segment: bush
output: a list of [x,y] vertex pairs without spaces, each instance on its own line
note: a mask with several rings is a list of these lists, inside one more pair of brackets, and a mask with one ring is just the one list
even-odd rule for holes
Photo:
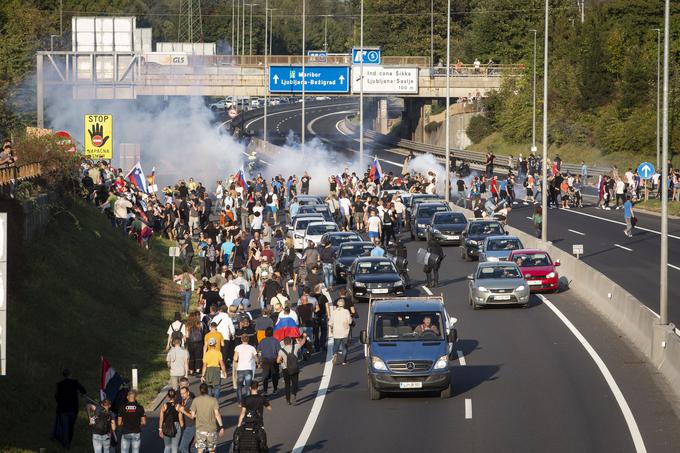
[[495,131],[494,130],[491,121],[484,115],[478,115],[471,118],[467,128],[466,133],[469,138],[472,142],[476,144],[482,141],[486,137]]
[[425,125],[425,131],[429,134],[433,133],[441,127],[443,123],[442,121],[437,122],[436,120]]

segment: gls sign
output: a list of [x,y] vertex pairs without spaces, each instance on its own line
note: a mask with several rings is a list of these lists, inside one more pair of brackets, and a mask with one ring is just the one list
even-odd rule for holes
[[187,57],[183,55],[184,56],[173,56],[172,59],[172,64],[175,65],[186,65],[187,63]]

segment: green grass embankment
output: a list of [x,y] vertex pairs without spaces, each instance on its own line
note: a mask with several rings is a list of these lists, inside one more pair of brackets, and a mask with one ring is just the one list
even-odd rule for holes
[[[661,211],[661,201],[657,199],[650,199],[647,201],[643,201],[636,203],[634,207],[642,210],[660,213]],[[680,202],[676,201],[671,201],[669,195],[668,210],[668,215],[680,217]]]
[[[139,371],[140,401],[148,404],[167,381],[167,372],[162,354],[168,322],[179,305],[179,298],[169,279],[171,262],[167,256],[167,242],[153,239],[151,251],[144,250],[112,228],[106,217],[93,207],[76,206],[57,214],[44,233],[39,233],[23,250],[23,268],[15,274],[21,276],[21,282],[13,282],[8,307],[8,375],[0,380],[0,452],[36,452],[42,446],[51,452],[63,450],[49,439],[55,411],[54,384],[61,379],[61,370],[66,366],[85,387],[90,397],[97,398],[100,373],[100,356],[104,355],[122,376],[130,377],[131,364],[137,364]],[[71,451],[83,452],[92,450],[85,414],[81,410]]]

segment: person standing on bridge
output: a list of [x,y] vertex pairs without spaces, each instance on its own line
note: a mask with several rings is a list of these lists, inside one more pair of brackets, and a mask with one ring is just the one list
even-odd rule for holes
[[493,175],[494,165],[495,156],[496,157],[491,149],[489,149],[486,155],[485,168],[486,166],[486,177],[490,179]]
[[308,174],[306,170],[300,180],[301,184],[301,189],[300,191],[301,195],[308,195],[309,193],[309,186],[311,178]]

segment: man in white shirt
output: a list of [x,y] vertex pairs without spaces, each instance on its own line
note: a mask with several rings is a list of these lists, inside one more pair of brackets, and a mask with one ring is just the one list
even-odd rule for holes
[[367,222],[368,236],[370,240],[379,239],[381,235],[382,231],[382,223],[375,210],[372,210]]
[[397,221],[395,227],[395,233],[399,234],[401,232],[401,228],[405,217],[404,216],[406,208],[402,201],[400,197],[396,197],[393,199],[393,203],[397,217]]
[[265,195],[266,208],[265,213],[271,213],[275,225],[277,222],[278,200],[277,194],[273,192],[273,188],[270,186],[269,192]]
[[225,304],[228,306],[232,304],[233,300],[239,297],[239,291],[241,287],[232,279],[227,282],[227,283],[223,285],[219,292],[220,297],[224,300]]
[[233,361],[236,365],[236,371],[237,375],[236,384],[237,399],[239,404],[243,402],[243,397],[248,394],[248,390],[253,379],[254,375],[253,371],[256,367],[257,350],[249,343],[249,338],[247,334],[243,334],[241,337],[241,344],[237,346],[234,351]]
[[[178,337],[181,335],[182,340],[186,338],[186,327],[181,320],[181,316],[180,312],[175,312],[174,321],[170,325],[167,330],[167,335],[166,352],[171,348],[173,334]],[[180,343],[183,344],[183,342]]]
[[233,340],[235,332],[235,328],[231,319],[228,314],[228,308],[226,305],[221,307],[220,312],[213,317],[212,322],[215,322],[217,325],[217,331],[222,335],[225,340]]
[[343,192],[339,201],[342,218],[342,226],[345,230],[349,230],[349,221],[351,213],[351,201],[347,197],[345,193]]
[[215,192],[215,196],[217,201],[215,206],[216,212],[220,212],[222,210],[223,206],[224,189],[221,181],[217,181],[217,184]]

